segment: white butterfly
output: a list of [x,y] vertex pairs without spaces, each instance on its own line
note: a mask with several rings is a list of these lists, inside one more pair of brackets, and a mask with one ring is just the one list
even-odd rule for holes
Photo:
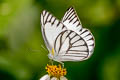
[[88,29],[82,28],[82,26],[78,17],[76,13],[76,12],[73,7],[70,7],[66,12],[62,20],[63,21],[60,21],[57,19],[55,17],[45,10],[41,13],[41,27],[42,33],[45,43],[47,47],[50,52],[48,55],[49,58],[53,60],[58,62],[67,61],[80,61],[85,60],[89,58],[93,52],[95,44],[94,38],[92,34]]

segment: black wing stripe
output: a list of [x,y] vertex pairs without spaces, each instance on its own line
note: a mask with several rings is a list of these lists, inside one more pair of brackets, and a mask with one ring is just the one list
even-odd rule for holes
[[78,57],[87,57],[85,56],[79,56],[75,55],[77,56],[71,55],[61,55],[63,56],[67,56]]
[[60,24],[60,20],[57,25],[57,28]]
[[50,16],[49,12],[47,16],[46,15],[46,19],[45,24],[48,20],[49,15]]
[[66,19],[68,19],[68,18],[71,14],[72,13],[75,11],[72,9],[68,11],[66,17],[67,15]]
[[83,53],[78,52],[80,53],[72,53],[68,52],[68,54],[80,55],[88,55]]
[[73,12],[74,11],[70,11],[67,15],[67,16],[64,21],[67,21],[65,20],[69,19],[69,17]]
[[76,17],[75,12],[73,15],[69,17],[69,20],[74,19]]
[[[77,20],[72,23],[74,24],[79,21]],[[77,26],[80,26],[78,24],[80,23],[78,23]]]
[[66,37],[66,38],[70,36],[69,35],[73,32],[71,30]]
[[56,37],[54,44],[54,48],[56,51],[56,43],[59,37],[60,37],[60,43],[59,50],[56,52],[60,53],[59,52],[63,43],[62,42],[62,38],[63,34],[68,30],[66,30],[62,32]]
[[69,23],[72,22],[74,23],[73,20],[77,20],[76,16],[75,18],[72,18],[69,22]]
[[88,36],[92,34],[90,33],[88,34],[86,34],[83,38],[87,37]]
[[49,14],[51,13],[49,13],[47,21],[50,22],[50,20],[52,17],[53,16]]
[[72,45],[79,41],[81,39],[76,40],[76,41],[72,43]]
[[68,17],[67,19],[70,20],[73,15],[75,15],[75,13],[73,11]]
[[87,50],[68,50],[71,51],[82,52],[87,52]]
[[74,40],[74,42],[81,39],[80,38],[79,36],[75,36],[75,37],[71,39],[71,43],[73,43]]
[[56,19],[56,17],[52,23],[52,25],[55,23]]
[[71,40],[78,35],[76,33],[72,38],[71,36]]
[[51,17],[49,21],[50,23],[52,18],[53,18],[52,14]]
[[47,21],[47,17],[49,13],[47,11],[44,17],[44,23],[46,24]]
[[60,40],[60,46],[58,52],[59,53],[62,46],[62,39],[63,33],[61,33]]
[[93,37],[87,40],[88,41],[90,40],[94,41],[94,38]]
[[78,53],[82,54],[86,54],[87,55],[88,54],[87,51],[83,52],[73,51],[68,51],[68,53],[73,53],[78,54]]
[[51,22],[52,24],[55,19],[55,17],[52,17]]
[[81,35],[88,31],[89,30],[86,30],[81,33],[79,34]]
[[68,17],[75,11],[73,9],[68,11],[66,17],[67,15],[66,19],[68,19]]
[[[80,20],[76,19],[77,20],[72,23],[75,24],[77,22],[80,22],[78,21]],[[76,16],[72,19],[77,18],[77,16]],[[76,25],[79,26],[78,24]],[[81,23],[79,23],[79,24],[80,24]]]
[[62,29],[64,29],[66,27],[63,25]]
[[85,45],[83,43],[82,45],[72,46],[73,47],[80,47]]
[[71,10],[68,8],[66,11],[64,18],[66,18],[66,17]]

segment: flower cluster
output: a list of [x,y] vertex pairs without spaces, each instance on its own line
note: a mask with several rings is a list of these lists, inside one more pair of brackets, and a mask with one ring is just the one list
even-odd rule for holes
[[45,68],[48,73],[49,74],[47,74],[40,78],[40,80],[68,80],[65,76],[67,73],[66,69],[61,67],[61,65],[55,66],[57,65],[48,65],[47,63],[47,66]]
[[53,76],[59,78],[62,76],[65,76],[67,72],[66,69],[61,67],[61,65],[55,66],[57,65],[49,65],[47,64],[46,68],[45,68],[50,76]]

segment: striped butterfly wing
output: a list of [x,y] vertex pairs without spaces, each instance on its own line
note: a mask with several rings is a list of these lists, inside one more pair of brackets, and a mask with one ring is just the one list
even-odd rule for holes
[[83,28],[80,34],[79,35],[84,39],[87,44],[89,51],[89,56],[91,56],[94,50],[95,45],[95,41],[93,36],[91,32],[87,29]]
[[56,38],[62,31],[66,30],[65,26],[57,19],[52,15],[48,12],[44,10],[41,14],[41,27],[43,38],[48,49],[49,51],[53,50],[51,49],[54,48],[54,43]]
[[68,9],[65,14],[62,20],[62,23],[69,29],[74,31],[79,34],[80,32],[81,30],[82,32],[82,25],[78,16],[77,15],[77,14],[74,8],[72,7],[68,8]]
[[76,12],[74,8],[72,7],[70,7],[66,12],[62,20],[63,23],[68,29],[73,31],[80,35],[80,37],[82,37],[86,43],[88,47],[89,51],[89,55],[91,55],[93,53],[95,45],[95,41],[93,35],[92,34],[88,29],[82,28],[82,25],[79,18],[78,17]]
[[81,61],[86,59],[90,56],[89,51],[89,49],[85,40],[79,35],[75,32],[70,30],[66,30],[62,32],[57,36],[57,37],[55,41],[55,46],[54,47],[57,52],[58,53],[56,57],[55,56],[56,61]]

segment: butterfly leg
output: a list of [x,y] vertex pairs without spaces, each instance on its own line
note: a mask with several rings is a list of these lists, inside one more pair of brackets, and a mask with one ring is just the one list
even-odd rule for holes
[[63,69],[64,67],[64,63],[60,61],[56,61],[59,62],[62,66]]
[[64,64],[65,63],[61,62],[63,68],[64,68]]
[[53,65],[53,60],[51,58],[49,61],[49,64]]

